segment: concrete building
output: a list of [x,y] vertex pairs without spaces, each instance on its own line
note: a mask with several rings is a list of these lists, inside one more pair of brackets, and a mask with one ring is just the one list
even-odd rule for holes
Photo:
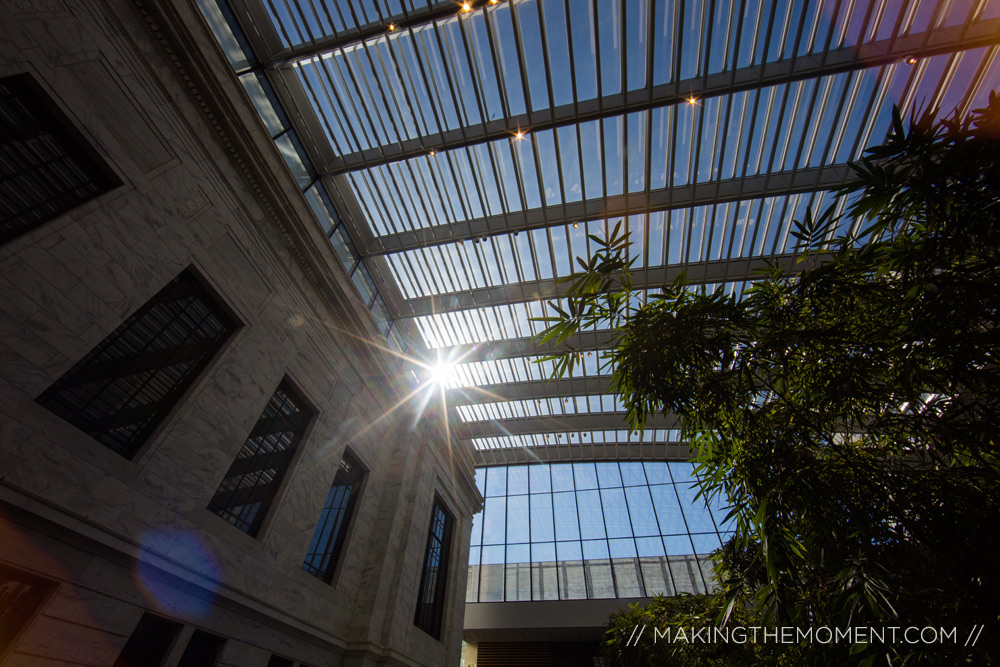
[[676,276],[739,293],[767,260],[790,265],[797,258],[789,223],[808,209],[845,206],[834,194],[865,147],[886,136],[892,107],[973,110],[1000,84],[1000,4],[993,2],[592,0],[0,0],[0,665],[321,666],[363,665],[592,665],[607,612],[657,593],[703,592],[713,585],[708,553],[728,536],[720,505],[695,501],[675,420],[662,416],[643,434],[629,433],[596,359],[611,342],[607,331],[585,332],[571,342],[586,356],[574,376],[548,382],[537,321],[591,241],[621,222],[636,242],[636,288],[643,296]]

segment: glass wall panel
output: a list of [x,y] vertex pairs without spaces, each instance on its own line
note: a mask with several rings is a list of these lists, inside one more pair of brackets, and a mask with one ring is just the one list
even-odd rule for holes
[[698,498],[692,464],[657,462],[606,462],[482,468],[476,471],[477,486],[486,492],[485,510],[474,518],[469,576],[468,602],[531,600],[629,598],[685,592],[700,593],[715,585],[709,554],[718,549],[731,532],[721,529],[726,509],[718,499]]

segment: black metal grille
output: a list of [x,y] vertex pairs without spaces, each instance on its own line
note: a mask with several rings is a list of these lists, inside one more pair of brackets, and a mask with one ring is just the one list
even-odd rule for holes
[[447,511],[440,499],[436,499],[433,507],[414,624],[436,638],[439,638],[445,599],[445,593],[453,519]]
[[143,615],[115,662],[113,667],[159,667],[163,662],[182,628],[180,624],[148,614]]
[[313,414],[306,406],[304,401],[288,382],[284,381],[277,388],[209,504],[209,509],[249,534],[256,536],[294,455],[297,446]]
[[0,79],[0,245],[110,189],[115,183],[106,167],[89,153],[83,142],[51,108],[44,95],[26,75]]
[[352,516],[358,492],[364,476],[364,472],[349,454],[345,453],[325,502],[323,510],[308,550],[303,566],[306,571],[327,582],[331,580],[343,546],[348,524]]
[[36,400],[44,406],[120,454],[131,459],[234,330],[236,325],[193,275],[186,271],[178,276],[78,362]]

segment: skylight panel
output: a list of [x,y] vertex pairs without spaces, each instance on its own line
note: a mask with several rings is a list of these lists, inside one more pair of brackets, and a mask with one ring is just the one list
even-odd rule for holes
[[575,75],[576,101],[582,101],[596,98],[598,93],[597,82],[596,43],[595,20],[592,3],[586,2],[575,5],[569,17],[570,32],[569,41],[572,51],[571,65]]
[[818,80],[809,80],[793,87],[794,98],[790,110],[786,112],[784,126],[786,130],[779,138],[780,142],[778,151],[773,160],[772,169],[777,170],[792,170],[799,164],[804,147],[803,137],[814,119],[815,101],[818,91]]
[[541,24],[548,66],[551,73],[550,80],[553,98],[552,102],[558,106],[574,102],[573,70],[569,54],[568,27],[565,14],[565,5],[563,0],[539,0],[542,19]]
[[[426,78],[431,87],[430,92],[433,100],[437,101],[437,109],[439,116],[439,122],[443,122],[444,128],[453,129],[461,126],[449,71],[441,53],[438,32],[435,25],[429,25],[414,31]],[[458,18],[452,18],[450,22],[457,22]]]
[[[304,57],[298,64],[326,70],[333,89],[320,97],[320,88],[312,87],[313,103],[322,112],[331,100],[345,123],[330,122],[331,141],[338,144],[358,142],[359,150],[525,112],[524,92],[531,96],[533,110],[548,108],[550,87],[557,106],[596,98],[599,84],[604,96],[642,88],[647,82],[646,66],[654,66],[652,85],[672,80],[674,51],[680,49],[679,76],[696,82],[707,67],[716,74],[734,66],[745,68],[826,49],[831,11],[838,9],[833,46],[890,38],[903,6],[885,0],[863,3],[849,11],[849,3],[775,2],[773,16],[770,3],[749,3],[735,27],[735,6],[728,3],[688,2],[677,8],[634,0],[620,0],[598,3],[598,17],[591,3],[576,7],[569,18],[573,40],[568,40],[564,3],[558,0],[525,0],[425,23],[315,57]],[[326,10],[311,2],[271,17],[281,29],[301,30],[318,17],[327,25]],[[966,9],[948,13],[949,20],[964,21]],[[270,7],[291,7],[285,1],[267,0]],[[570,74],[549,79],[548,61],[553,71]],[[646,41],[647,30],[653,35],[653,56]],[[624,15],[628,44],[622,45]],[[627,87],[620,85],[623,71],[630,81]],[[506,95],[513,107],[502,104]],[[571,42],[574,60],[568,59]]]
[[483,118],[480,109],[481,103],[478,86],[470,68],[470,63],[467,55],[465,39],[460,20],[446,21],[440,25],[440,33],[444,58],[454,83],[454,88],[458,98],[458,110],[462,118],[462,126],[482,122]]
[[723,97],[715,97],[703,100],[701,112],[701,128],[699,142],[697,180],[703,182],[711,180],[717,176],[718,172],[716,162],[723,152],[719,149],[720,127],[722,115],[729,102],[729,98]]
[[598,199],[604,196],[604,181],[605,175],[602,167],[604,163],[603,148],[601,136],[601,120],[595,120],[582,123],[577,126],[581,157],[583,163],[582,170],[584,177],[586,199]]
[[521,76],[521,64],[515,40],[511,14],[510,3],[504,3],[493,8],[488,17],[492,30],[494,60],[498,63],[501,74],[502,91],[506,102],[507,115],[520,115],[526,112],[524,92]]
[[446,261],[457,278],[456,289],[463,290],[469,290],[484,286],[485,282],[477,264],[470,260],[468,253],[469,244],[453,244],[434,247],[435,252],[443,254],[447,259],[440,261]]
[[540,29],[538,7],[536,0],[523,0],[513,5],[516,12],[517,25],[523,57],[528,66],[526,70],[528,86],[532,109],[537,110],[549,108],[550,104],[548,92],[548,85],[547,68],[542,66],[545,56]]
[[608,395],[596,396],[552,397],[536,399],[519,399],[508,401],[493,401],[455,406],[456,410],[464,422],[473,422],[521,418],[535,418],[555,416],[569,416],[593,413],[617,413],[624,412],[624,406],[612,396]]
[[622,9],[620,5],[625,0],[606,0],[597,4],[597,22],[599,33],[600,69],[600,87],[602,95],[612,95],[622,92],[621,69],[622,69],[621,52]]
[[411,109],[417,112],[416,116],[422,136],[440,131],[440,127],[428,77],[421,55],[419,40],[420,33],[428,29],[427,25],[418,28],[404,31],[399,37],[390,41],[395,53],[397,66],[401,70],[407,98]]
[[644,191],[646,187],[647,156],[646,149],[648,132],[647,131],[647,112],[632,112],[627,119],[627,139],[625,143],[628,147],[627,156],[627,171],[626,176],[628,192],[632,193]]
[[770,27],[767,60],[772,61],[790,57],[793,52],[794,43],[800,33],[791,31],[793,24],[797,29],[798,23],[798,16],[801,10],[801,4],[792,0],[777,3],[775,15],[770,20]]
[[697,128],[697,123],[701,108],[700,104],[690,104],[686,103],[679,106],[676,111],[676,124],[673,130],[673,142],[670,160],[672,167],[671,185],[675,187],[688,184],[690,179],[693,150]]
[[605,177],[604,188],[605,196],[617,196],[623,194],[623,171],[625,163],[624,138],[624,117],[620,115],[603,119],[602,123],[603,147],[603,156],[605,168]]
[[317,61],[326,79],[326,88],[333,91],[337,109],[336,116],[341,116],[346,135],[350,141],[350,150],[355,151],[371,148],[375,139],[375,133],[370,121],[370,115],[365,112],[360,92],[357,88],[357,79],[352,77],[348,58],[344,51],[340,50],[325,55]]
[[283,45],[287,47],[305,42],[308,38],[304,36],[304,26],[301,19],[285,0],[265,0],[265,6],[272,21],[278,29]]
[[507,115],[498,79],[497,64],[492,55],[492,50],[487,22],[487,16],[489,12],[476,12],[465,17],[464,22],[469,50],[475,76],[482,94],[486,112],[490,119],[502,117]]
[[541,207],[540,176],[536,163],[534,142],[531,136],[519,139],[515,138],[511,142],[511,146],[519,173],[519,184],[522,189],[524,208],[533,209]]
[[467,149],[448,151],[444,156],[450,163],[453,174],[457,175],[458,185],[462,192],[461,199],[463,209],[467,218],[474,218],[485,217],[487,210],[485,206],[482,178],[478,177]]
[[824,15],[821,2],[804,2],[806,9],[802,23],[803,27],[799,34],[798,50],[796,55],[803,56],[812,52],[817,48],[817,41],[821,35],[826,33],[829,23]]
[[735,30],[731,28],[733,19],[736,14],[738,3],[734,2],[717,2],[714,7],[714,15],[710,19],[712,33],[706,65],[706,73],[711,74],[721,72],[727,69],[732,59],[732,42],[735,38]]
[[584,196],[582,173],[583,168],[580,153],[579,135],[576,126],[563,126],[555,129],[560,159],[559,163],[561,168],[559,172],[562,182],[562,194],[566,203],[581,201]]
[[646,86],[646,66],[649,55],[647,51],[648,43],[648,35],[649,7],[655,3],[644,0],[622,0],[625,4],[626,38],[625,42],[626,72],[626,86],[628,90],[635,90]]
[[518,275],[520,281],[534,281],[536,277],[534,256],[531,245],[531,237],[528,233],[521,234],[515,233],[512,242],[517,259]]
[[590,257],[590,252],[588,247],[587,230],[587,224],[581,224],[577,222],[566,226],[565,230],[568,235],[569,244],[568,248],[569,258],[569,273],[579,271],[580,267],[575,258],[581,257],[586,260]]
[[339,120],[344,114],[335,110],[343,108],[340,102],[338,91],[327,72],[325,63],[319,58],[313,58],[295,63],[295,70],[318,115],[331,146],[336,153],[345,153],[357,150],[358,144],[351,131],[346,129]]
[[704,32],[703,19],[705,9],[705,0],[686,0],[679,3],[682,24],[683,28],[678,37],[681,45],[680,62],[680,79],[686,79],[696,77],[701,73],[701,58],[702,54],[701,37]]
[[[445,154],[436,157],[432,160],[423,161],[437,192],[441,194],[450,219],[468,219],[474,216],[469,206],[478,197],[473,185],[467,182],[472,179],[462,177],[462,172],[455,168],[455,156],[461,154],[461,151],[450,151]],[[448,187],[443,184],[455,182],[457,187]]]
[[486,196],[486,202],[490,215],[498,215],[504,213],[504,209],[502,201],[502,196],[499,185],[497,172],[498,168],[491,156],[491,144],[478,144],[467,148],[473,161],[477,174],[477,178],[482,185],[483,192]]
[[504,140],[490,142],[490,150],[494,164],[498,172],[498,176],[504,196],[505,206],[506,211],[517,211],[524,210],[524,201],[522,195],[522,186],[521,177],[514,165],[510,141]]
[[371,58],[366,43],[353,48],[345,49],[345,62],[350,69],[350,76],[355,81],[372,133],[373,145],[383,145],[398,142],[401,138],[396,128],[396,112],[390,113],[389,109],[395,110],[396,106],[391,104],[387,107],[385,99],[388,95],[391,99],[391,92],[383,88],[382,79],[375,76],[371,66]]
[[419,136],[415,117],[410,107],[405,92],[404,82],[400,75],[400,71],[396,64],[394,45],[403,36],[396,34],[368,43],[368,52],[371,62],[375,79],[380,82],[380,88],[387,99],[388,109],[395,131],[400,138],[411,138]]
[[573,271],[571,263],[570,253],[565,226],[560,225],[549,228],[549,234],[551,243],[552,259],[554,263],[557,277],[562,277],[568,275]]

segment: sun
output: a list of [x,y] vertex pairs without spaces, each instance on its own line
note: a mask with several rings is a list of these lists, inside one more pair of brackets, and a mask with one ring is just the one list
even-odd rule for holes
[[448,361],[442,361],[428,367],[430,374],[429,382],[435,385],[443,387],[447,386],[456,376],[456,363]]

